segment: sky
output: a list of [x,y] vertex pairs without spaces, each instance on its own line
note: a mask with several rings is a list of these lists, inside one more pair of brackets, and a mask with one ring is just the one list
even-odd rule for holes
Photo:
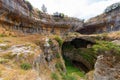
[[27,0],[30,1],[32,5],[36,8],[40,9],[41,11],[41,6],[44,4],[47,8],[47,13],[52,14],[56,12],[64,13],[64,14],[69,16],[72,17],[76,17],[82,19],[88,19],[92,17],[96,16],[104,12],[105,8],[110,5],[117,2],[120,2],[120,0]]

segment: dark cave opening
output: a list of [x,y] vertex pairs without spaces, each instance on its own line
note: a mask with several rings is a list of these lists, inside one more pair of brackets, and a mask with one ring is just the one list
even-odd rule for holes
[[[93,68],[91,68],[90,69],[90,64],[88,64],[84,63],[85,60],[84,57],[83,55],[83,59],[79,59],[78,57],[79,61],[78,59],[77,62],[75,58],[70,58],[75,56],[75,52],[74,51],[78,49],[86,49],[86,50],[92,47],[95,43],[87,40],[86,39],[76,38],[71,41],[67,41],[63,43],[62,48],[62,53],[64,57],[67,57],[67,59],[71,59],[70,60],[75,67],[86,73],[93,69]],[[93,67],[93,64],[91,64],[92,67]],[[72,56],[71,54],[72,51]]]
[[88,66],[87,68],[84,64],[84,63],[73,60],[72,62],[74,66],[80,69],[80,70],[85,72],[85,73],[89,72]]
[[91,45],[91,47],[94,43],[90,41],[85,40],[83,39],[75,38],[75,39],[71,41],[71,45],[74,45],[75,48],[86,48]]

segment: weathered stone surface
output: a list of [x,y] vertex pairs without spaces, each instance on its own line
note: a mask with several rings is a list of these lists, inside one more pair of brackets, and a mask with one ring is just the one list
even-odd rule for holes
[[119,24],[120,20],[120,7],[116,8],[115,9],[110,11],[111,12],[106,13],[102,13],[102,14],[95,17],[91,18],[87,21],[84,23],[84,27],[83,28],[78,30],[78,32],[85,34],[101,33],[105,32],[109,32],[116,31],[120,30],[120,22]]
[[[29,42],[25,41],[28,40],[28,35],[27,38],[24,38],[24,40],[22,36],[22,40],[18,39],[18,37],[8,37],[10,38],[4,37],[0,38],[0,71],[2,71],[2,73],[0,77],[4,79],[9,79],[14,80],[12,79],[19,80],[51,80],[51,74],[56,72],[57,73],[58,73],[58,69],[62,71],[66,71],[65,65],[61,55],[60,48],[57,41],[52,38],[51,40],[48,36],[47,38],[43,37],[38,37],[41,38],[36,40],[36,39],[31,42],[31,40],[27,41]],[[28,63],[32,66],[31,67],[30,69],[26,71],[27,70],[22,69],[20,65],[24,63]],[[59,64],[61,65],[60,68],[56,67],[57,64]],[[6,40],[1,40],[4,38]],[[31,38],[36,38],[36,36],[34,37]],[[25,73],[23,72],[24,70],[25,72]],[[21,75],[22,77],[22,78],[20,77]],[[25,74],[20,74],[23,73]],[[9,75],[11,76],[6,76]],[[27,78],[24,77],[29,77]],[[31,79],[27,79],[29,78],[30,78]],[[29,39],[31,39],[30,37]],[[17,70],[16,68],[17,66]],[[29,35],[30,36],[32,35]]]
[[118,58],[119,58],[119,56],[109,55],[102,55],[98,56],[95,66],[94,79],[95,80],[120,80],[120,62]]
[[71,17],[67,17],[64,19],[60,19],[60,21],[58,21],[58,22],[53,19],[52,15],[51,15],[44,13],[43,13],[37,9],[33,7],[31,11],[29,8],[29,5],[27,5],[27,2],[23,0],[1,0],[0,3],[1,4],[0,9],[0,24],[4,24],[0,27],[4,27],[7,26],[7,28],[13,30],[17,30],[22,31],[22,32],[27,34],[28,33],[41,33],[50,34],[50,33],[54,34],[58,34],[62,35],[68,32],[69,31],[75,31],[82,27],[83,23],[83,21],[81,20],[75,19]]
[[[63,66],[63,71],[65,71],[65,67],[64,62],[63,62],[61,57],[63,56],[60,56],[60,49],[58,43],[54,40],[52,40],[48,38],[47,37],[44,41],[39,44],[39,45],[43,51],[43,53],[42,53],[35,59],[34,64],[34,68],[38,71],[41,76],[42,72],[44,74],[46,74],[44,70],[43,72],[44,69],[48,69],[49,71],[54,72],[58,69],[56,69],[56,64],[59,62],[63,65],[62,68]],[[57,56],[55,55],[59,54],[60,58],[55,57]],[[58,62],[53,62],[56,60],[57,61],[58,58],[59,60]],[[51,41],[51,43],[48,42]]]

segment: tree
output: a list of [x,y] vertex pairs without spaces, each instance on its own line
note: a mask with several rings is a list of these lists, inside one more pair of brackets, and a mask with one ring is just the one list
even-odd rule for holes
[[41,7],[43,12],[46,13],[47,11],[47,9],[43,3],[42,7]]

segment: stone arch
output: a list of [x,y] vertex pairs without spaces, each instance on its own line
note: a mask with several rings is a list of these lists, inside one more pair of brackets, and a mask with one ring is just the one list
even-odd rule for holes
[[[80,55],[79,52],[80,50],[84,50],[82,51],[87,50],[91,49],[91,48],[95,43],[88,40],[87,40],[80,38],[74,38],[76,39],[72,39],[71,41],[65,41],[62,46],[62,53],[65,58],[70,59],[70,60],[73,64],[74,65],[82,70],[87,73],[89,71],[93,69],[94,69],[94,65],[96,60],[96,57],[95,56],[88,53],[84,53],[81,51]],[[90,59],[85,59],[85,55],[86,56],[89,58],[91,59],[89,60]],[[86,51],[84,51],[86,52],[88,51]]]

